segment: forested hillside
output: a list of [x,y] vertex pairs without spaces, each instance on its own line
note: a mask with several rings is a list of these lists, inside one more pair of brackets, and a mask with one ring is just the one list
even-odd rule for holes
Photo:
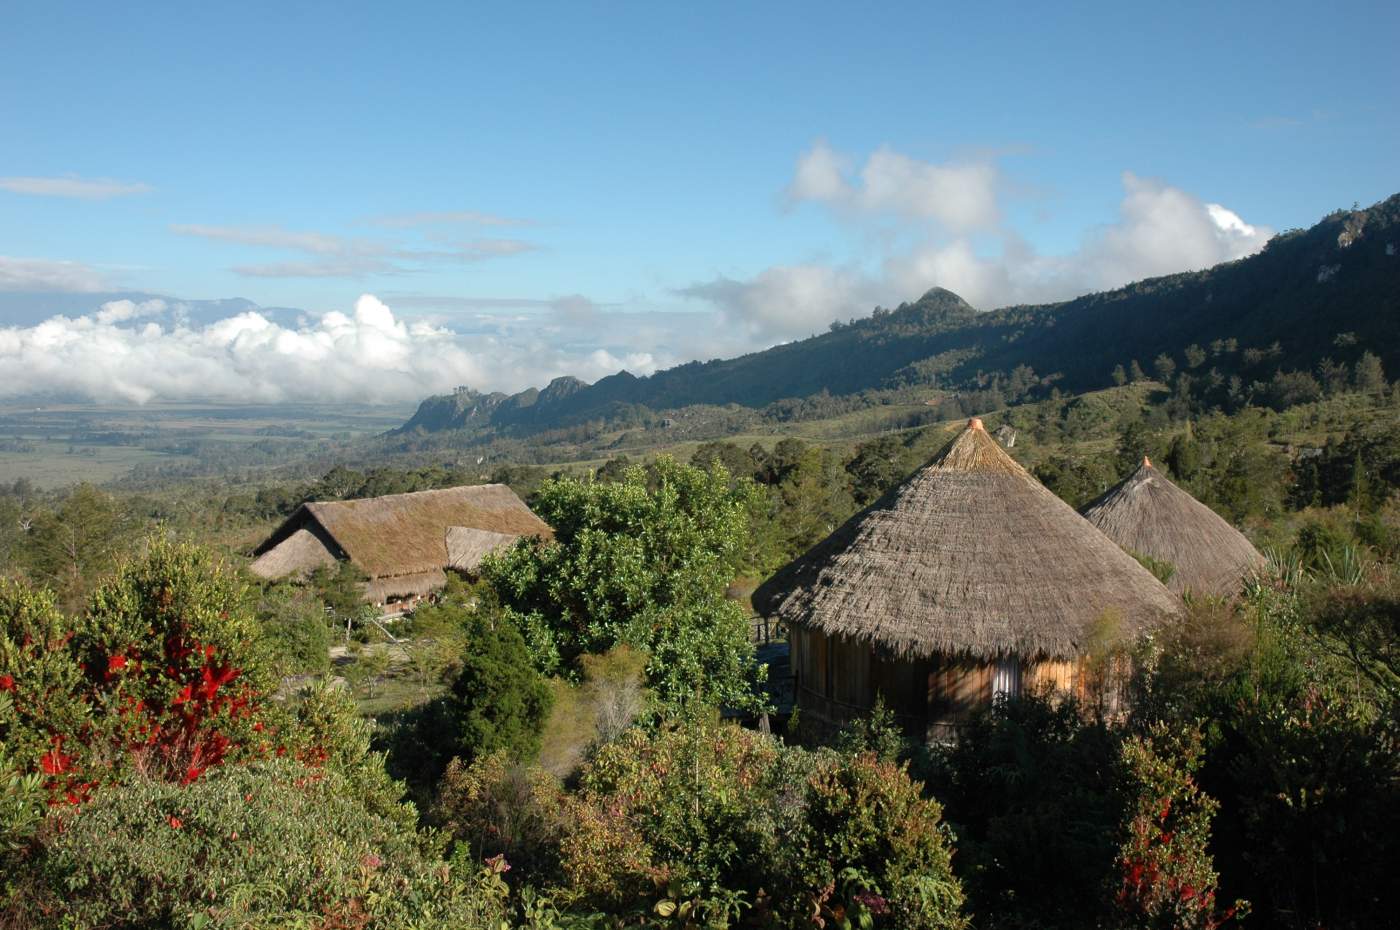
[[1400,194],[1367,209],[1334,212],[1310,229],[1283,232],[1258,255],[1202,271],[1145,280],[1117,290],[1058,303],[978,312],[955,294],[939,288],[893,310],[878,308],[868,318],[833,324],[830,332],[733,359],[689,363],[642,379],[624,371],[589,386],[574,378],[558,378],[542,391],[483,395],[468,389],[426,400],[399,433],[465,430],[473,434],[527,435],[593,421],[642,423],[658,412],[697,405],[740,405],[757,409],[785,399],[921,388],[927,391],[967,391],[1034,382],[1070,393],[1093,389],[1147,371],[1170,383],[1175,372],[1191,369],[1223,385],[1238,377],[1240,392],[1295,372],[1310,373],[1329,363],[1353,363],[1364,347],[1377,354],[1388,371],[1400,370]]

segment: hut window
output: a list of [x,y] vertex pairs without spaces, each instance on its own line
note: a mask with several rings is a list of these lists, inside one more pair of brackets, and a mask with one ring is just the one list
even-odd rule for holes
[[1021,690],[1021,665],[1015,657],[1005,657],[998,660],[995,665],[992,684],[993,700],[1012,699],[1019,697]]

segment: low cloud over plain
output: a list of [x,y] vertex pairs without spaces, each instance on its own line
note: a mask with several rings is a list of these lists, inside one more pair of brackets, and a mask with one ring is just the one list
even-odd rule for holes
[[[625,368],[640,376],[684,361],[730,356],[823,331],[831,323],[915,298],[933,286],[947,287],[981,309],[1060,300],[1157,275],[1199,269],[1254,253],[1273,231],[1164,181],[1123,172],[1116,216],[1083,234],[1074,249],[1050,254],[1033,248],[1010,217],[1025,213],[1023,189],[990,154],[934,163],[883,146],[860,158],[818,141],[799,157],[779,196],[785,223],[827,222],[849,243],[848,259],[777,264],[660,288],[660,295],[633,295],[624,306],[602,306],[580,293],[550,298],[431,295],[400,288],[422,270],[459,268],[541,250],[540,244],[494,233],[539,227],[533,221],[470,211],[425,212],[374,217],[347,234],[290,229],[279,225],[172,224],[170,232],[242,253],[230,270],[244,278],[376,278],[352,307],[321,314],[265,310],[243,302],[183,302],[171,299],[114,300],[108,273],[82,262],[0,255],[0,292],[67,294],[67,303],[0,329],[0,397],[55,395],[105,401],[197,400],[410,402],[464,384],[479,390],[517,391],[568,373],[590,381]],[[145,186],[67,178],[0,178],[14,192],[95,199],[137,192]]]
[[515,390],[567,373],[592,380],[625,367],[644,375],[656,369],[658,359],[648,352],[562,345],[561,324],[551,315],[540,328],[531,318],[480,316],[469,334],[421,320],[411,322],[400,318],[379,298],[365,293],[350,311],[303,317],[297,324],[277,323],[259,310],[248,310],[202,326],[192,322],[183,303],[163,299],[107,301],[90,314],[53,317],[37,325],[0,328],[0,399],[43,395],[84,398],[100,402],[146,403],[155,400],[412,403],[431,393],[448,391],[458,385]]

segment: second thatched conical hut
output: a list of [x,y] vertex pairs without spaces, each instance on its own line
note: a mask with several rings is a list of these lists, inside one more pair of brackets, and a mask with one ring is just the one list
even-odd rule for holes
[[1099,634],[1112,628],[1128,636],[1142,632],[1180,610],[1180,601],[1141,565],[1093,527],[1016,463],[975,419],[921,470],[756,589],[754,606],[789,626],[797,704],[805,720],[836,727],[867,712],[879,696],[908,731],[941,738],[998,694],[1014,695],[1028,685],[1077,690],[1086,682],[1086,656]]
[[1219,515],[1173,483],[1144,457],[1142,464],[1129,477],[1081,509],[1085,518],[1121,547],[1131,552],[1170,565],[1173,570],[1166,583],[1174,592],[1226,596],[1238,594],[1247,575],[1263,566],[1265,559],[1245,537]]

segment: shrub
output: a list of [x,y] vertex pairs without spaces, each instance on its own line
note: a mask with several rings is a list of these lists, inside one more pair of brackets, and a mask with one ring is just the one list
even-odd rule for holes
[[1200,765],[1203,746],[1199,729],[1175,732],[1160,723],[1147,735],[1126,740],[1121,751],[1122,777],[1130,797],[1118,860],[1119,879],[1115,898],[1124,926],[1156,930],[1188,930],[1218,927],[1246,908],[1242,901],[1221,912],[1217,904],[1218,875],[1208,850],[1212,821],[1220,804],[1200,789],[1193,777]]
[[952,853],[938,802],[921,797],[920,785],[910,780],[904,768],[869,751],[852,756],[824,755],[808,777],[803,822],[798,842],[790,846],[779,873],[798,878],[798,887],[784,906],[805,905],[787,913],[792,923],[810,914],[807,905],[839,925],[848,919],[862,926],[877,918],[889,926],[919,930],[964,927],[962,886],[952,871]]
[[468,765],[455,758],[445,771],[432,812],[435,823],[463,845],[475,861],[503,856],[520,875],[537,884],[545,884],[559,879],[559,850],[564,829],[563,792],[559,782],[538,768],[527,768],[500,751],[480,758]]
[[425,926],[500,927],[501,904],[453,875],[438,855],[436,842],[370,810],[360,799],[353,784],[331,768],[312,768],[286,758],[243,766],[227,766],[186,787],[136,774],[124,783],[97,788],[88,804],[62,816],[61,825],[48,832],[25,894],[12,897],[6,917],[19,925],[49,925],[57,918],[76,926],[200,928],[210,926],[277,928],[292,926],[420,927]]
[[321,675],[329,672],[330,632],[322,605],[306,587],[287,584],[273,584],[260,591],[257,603],[257,619],[278,675],[285,676],[302,674]]
[[561,848],[562,872],[574,901],[605,909],[648,909],[659,896],[701,919],[717,922],[736,917],[739,906],[751,905],[775,854],[772,817],[766,803],[778,775],[779,747],[774,740],[736,727],[693,724],[650,735],[635,729],[602,748],[581,775],[579,794],[570,798],[565,810],[568,828]]
[[1115,777],[1119,738],[1100,721],[1086,719],[1077,703],[1024,694],[1018,701],[1001,702],[966,728],[955,747],[933,756],[929,776],[932,793],[941,799],[958,840],[957,870],[966,887],[970,907],[985,927],[1081,927],[1108,917],[1102,889],[1113,868],[1123,801]]
[[578,792],[564,796],[533,789],[529,809],[541,818],[530,821],[532,837],[557,837],[559,883],[549,891],[554,902],[575,913],[603,912],[646,924],[676,919],[689,926],[874,926],[920,928],[961,927],[962,888],[951,872],[951,853],[937,803],[923,798],[904,768],[869,753],[842,755],[828,750],[816,755],[738,727],[691,721],[650,733],[636,728],[600,748],[581,773]]
[[238,583],[205,550],[153,540],[144,556],[121,566],[114,577],[96,589],[85,615],[71,620],[57,611],[51,595],[0,582],[0,686],[11,694],[12,710],[0,730],[20,771],[43,773],[52,796],[77,803],[99,782],[121,778],[132,769],[188,784],[216,764],[290,748],[276,742],[280,712],[262,702],[270,681],[266,654]]

